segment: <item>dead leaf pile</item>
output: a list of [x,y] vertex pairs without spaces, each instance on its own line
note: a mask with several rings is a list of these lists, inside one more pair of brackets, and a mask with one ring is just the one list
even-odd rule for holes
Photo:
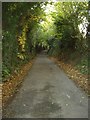
[[61,68],[67,73],[68,77],[76,83],[76,85],[83,89],[90,97],[90,86],[89,88],[90,84],[90,83],[88,79],[88,76],[85,76],[79,72],[80,71],[76,69],[73,65],[62,62],[64,61],[59,60],[56,58],[50,57],[50,59],[51,59],[57,64],[59,64],[57,65]]
[[12,98],[12,97],[17,91],[17,90],[20,86],[24,78],[27,74],[31,67],[32,67],[33,61],[31,62],[30,60],[30,62],[21,67],[18,73],[14,73],[7,81],[8,82],[3,83],[2,88],[2,106],[4,107],[6,105],[10,98]]
[[0,84],[0,109],[1,111],[2,103],[2,84]]

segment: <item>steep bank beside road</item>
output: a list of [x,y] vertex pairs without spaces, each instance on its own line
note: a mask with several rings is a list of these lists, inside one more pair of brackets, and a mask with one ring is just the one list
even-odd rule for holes
[[5,107],[13,96],[14,96],[16,92],[17,92],[23,81],[25,76],[26,76],[28,72],[31,68],[34,61],[35,60],[30,60],[27,64],[23,65],[17,73],[12,73],[14,74],[10,76],[6,82],[2,84],[2,106]]
[[[50,59],[51,59],[62,69],[67,73],[68,77],[74,81],[76,83],[77,87],[79,87],[83,89],[88,95],[89,97],[90,95],[90,86],[89,88],[90,84],[90,83],[88,79],[89,75],[88,74],[86,75],[82,74],[79,70],[80,69],[77,69],[74,65],[69,62],[66,61],[66,63],[64,60],[53,57],[50,57]],[[71,61],[74,62],[76,61]]]

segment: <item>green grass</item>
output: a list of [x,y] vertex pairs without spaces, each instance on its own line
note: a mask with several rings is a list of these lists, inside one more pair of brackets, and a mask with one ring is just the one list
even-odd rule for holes
[[77,51],[73,52],[71,52],[67,50],[68,51],[64,53],[64,59],[65,57],[64,62],[71,64],[77,69],[84,75],[88,75],[89,73],[88,67],[89,63],[89,61],[87,53],[86,53],[83,55]]
[[88,64],[89,60],[88,59],[88,55],[86,53],[83,55],[78,52],[76,52],[72,54],[68,57],[70,57],[70,61],[72,61],[73,65],[74,63],[75,68],[79,70],[82,74],[87,75],[88,75],[89,71],[88,68]]

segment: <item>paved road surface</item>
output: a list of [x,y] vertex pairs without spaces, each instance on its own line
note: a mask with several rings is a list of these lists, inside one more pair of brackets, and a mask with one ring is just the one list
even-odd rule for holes
[[7,115],[6,117],[13,118],[88,118],[88,100],[85,94],[80,89],[76,87],[72,80],[70,80],[64,72],[52,61],[48,59],[46,55],[42,54],[40,56],[39,54],[32,68],[29,72],[24,81],[20,90],[17,94],[14,99],[9,105],[6,111]]

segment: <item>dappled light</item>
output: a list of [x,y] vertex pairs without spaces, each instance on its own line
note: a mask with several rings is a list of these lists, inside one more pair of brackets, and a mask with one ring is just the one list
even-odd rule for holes
[[89,34],[90,32],[90,21],[88,20],[89,16],[89,2],[60,2],[56,0],[51,0],[47,2],[3,2],[2,5],[2,59],[3,57],[2,64],[2,69],[3,101],[3,117],[8,118],[22,118],[20,117],[27,118],[71,118],[86,118],[88,115],[87,111],[88,109],[88,104],[87,95],[90,95],[88,84],[88,42],[90,38]]

